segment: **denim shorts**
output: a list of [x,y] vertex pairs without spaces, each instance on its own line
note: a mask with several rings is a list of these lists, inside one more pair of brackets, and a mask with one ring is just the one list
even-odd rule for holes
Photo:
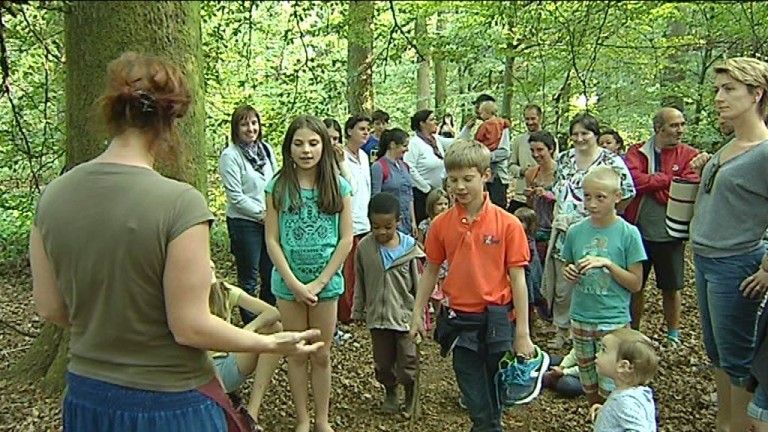
[[709,258],[694,253],[695,276],[697,292],[705,349],[709,359],[716,368],[722,368],[729,376],[733,384],[742,387],[746,386],[754,353],[760,299],[749,299],[744,297],[739,288],[742,281],[756,272],[764,254],[764,250],[760,250],[742,255],[718,258]]
[[176,392],[166,392],[150,391],[120,386],[70,373],[67,373],[67,391],[63,405],[63,430],[68,431],[98,431],[102,432],[149,431],[180,432],[184,431],[215,432],[227,432],[227,424],[224,410],[213,400],[196,390]]
[[748,406],[747,414],[751,418],[761,422],[768,423],[768,390],[760,384],[755,392],[752,400]]
[[217,372],[221,380],[223,386],[226,393],[230,393],[239,388],[239,387],[247,378],[247,376],[241,373],[237,365],[236,353],[229,353],[225,355],[214,357],[213,362]]

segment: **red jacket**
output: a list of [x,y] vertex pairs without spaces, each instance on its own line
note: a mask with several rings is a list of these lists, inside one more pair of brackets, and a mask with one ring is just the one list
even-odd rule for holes
[[679,144],[673,147],[669,147],[661,149],[662,159],[661,171],[650,175],[649,162],[649,157],[654,151],[652,142],[648,142],[636,144],[630,147],[625,158],[625,162],[631,174],[636,191],[636,195],[624,211],[624,216],[626,220],[633,224],[637,222],[641,202],[644,195],[649,194],[660,204],[666,205],[669,198],[669,189],[673,178],[682,178],[692,181],[699,181],[699,176],[690,165],[690,161],[698,154],[698,150],[686,144]]

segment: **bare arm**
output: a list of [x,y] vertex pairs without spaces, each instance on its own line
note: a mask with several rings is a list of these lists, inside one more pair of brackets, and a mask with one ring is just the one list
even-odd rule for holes
[[419,334],[424,337],[423,311],[426,306],[430,296],[434,289],[437,282],[437,278],[440,265],[434,264],[428,262],[419,281],[416,296],[412,313],[412,321],[409,333],[412,338]]
[[321,286],[318,292],[329,283],[332,277],[342,265],[346,259],[352,247],[353,239],[352,219],[351,208],[351,197],[347,196],[343,198],[343,208],[340,216],[339,225],[339,240],[335,249],[328,263],[314,282],[318,282]]
[[579,261],[577,266],[580,273],[583,274],[588,270],[602,267],[608,269],[611,275],[618,284],[632,293],[636,293],[640,291],[642,287],[642,262],[634,263],[628,266],[628,269],[624,269],[620,266],[606,258],[589,256]]
[[258,298],[252,296],[243,290],[238,298],[237,305],[253,313],[257,316],[252,323],[252,327],[256,330],[269,326],[281,320],[281,316],[278,309]]
[[529,318],[528,311],[528,291],[525,276],[524,268],[520,267],[512,267],[508,269],[514,301],[514,307],[516,322],[515,328],[514,349],[515,353],[528,356],[534,355],[534,348],[530,336]]
[[280,243],[280,231],[278,213],[274,206],[273,197],[271,193],[266,193],[267,210],[265,224],[267,250],[275,268],[278,272],[285,282],[287,287],[292,291],[301,283],[293,274],[286,259]]
[[167,317],[170,330],[179,344],[202,349],[221,351],[236,351],[240,352],[269,351],[276,349],[275,343],[268,337],[259,335],[236,327],[210,313],[209,302],[211,271],[209,264],[209,228],[206,222],[188,229],[168,244],[163,283]]
[[42,318],[66,329],[70,326],[68,309],[57,283],[55,273],[45,250],[42,237],[37,227],[33,225],[30,235],[29,251],[33,288],[33,301],[37,312]]

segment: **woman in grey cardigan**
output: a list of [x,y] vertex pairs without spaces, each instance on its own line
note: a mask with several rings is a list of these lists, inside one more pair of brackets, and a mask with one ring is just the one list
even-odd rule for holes
[[[264,219],[266,209],[265,196],[265,188],[278,168],[273,149],[268,144],[263,142],[260,117],[257,111],[249,105],[244,105],[237,108],[231,118],[231,144],[223,151],[219,161],[219,173],[226,192],[226,220],[231,245],[230,249],[235,258],[239,285],[243,290],[256,297],[257,286],[260,278],[261,282],[258,294],[259,298],[272,305],[276,302],[270,286],[270,277],[273,265],[266,250]],[[245,325],[256,317],[250,312],[241,308],[240,313]]]

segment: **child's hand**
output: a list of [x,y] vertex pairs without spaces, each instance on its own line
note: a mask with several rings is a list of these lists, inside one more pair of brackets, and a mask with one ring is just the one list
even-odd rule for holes
[[422,338],[426,338],[426,332],[424,326],[423,320],[418,314],[414,314],[409,331],[409,335],[412,340],[417,340],[417,335]]
[[590,421],[594,423],[597,417],[599,412],[603,405],[601,404],[596,404],[592,405],[589,411],[589,415]]
[[513,350],[518,355],[522,355],[528,358],[532,358],[535,353],[535,349],[529,336],[521,337],[514,337]]
[[315,279],[315,280],[306,285],[310,293],[316,296],[317,295],[324,289],[325,285],[317,279]]
[[552,367],[551,368],[551,373],[554,378],[560,378],[564,376],[564,374],[563,369],[559,366],[554,366]]
[[573,264],[569,264],[564,267],[563,272],[563,276],[566,281],[570,283],[577,283],[581,275],[577,267]]
[[314,306],[317,304],[318,300],[317,296],[311,292],[308,285],[301,284],[292,290],[298,302],[302,302],[310,306]]
[[587,256],[578,262],[578,269],[579,273],[584,274],[589,270],[594,269],[601,268],[605,268],[609,267],[613,263],[607,258],[601,257]]

